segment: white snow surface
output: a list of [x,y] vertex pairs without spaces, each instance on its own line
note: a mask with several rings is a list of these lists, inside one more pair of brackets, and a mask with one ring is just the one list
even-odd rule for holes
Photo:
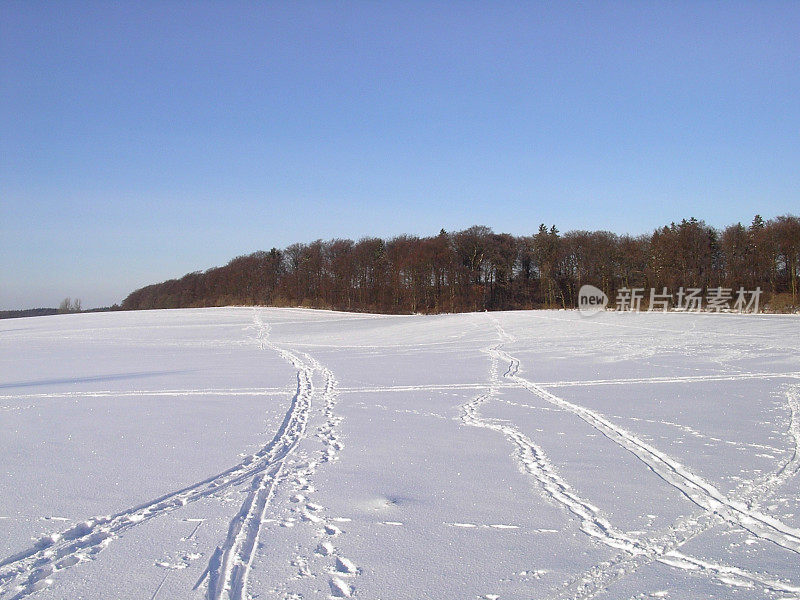
[[0,321],[0,599],[274,599],[350,598],[377,599],[800,598],[800,321],[795,317],[760,315],[642,314],[602,313],[588,319],[573,311],[531,311],[430,316],[384,316],[295,309],[223,308],[65,315]]

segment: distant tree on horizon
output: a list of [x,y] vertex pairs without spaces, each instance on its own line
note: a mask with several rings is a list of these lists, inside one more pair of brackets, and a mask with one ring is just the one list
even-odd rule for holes
[[80,297],[73,300],[69,297],[67,297],[59,304],[58,312],[63,314],[70,313],[76,313],[81,312],[82,308]]

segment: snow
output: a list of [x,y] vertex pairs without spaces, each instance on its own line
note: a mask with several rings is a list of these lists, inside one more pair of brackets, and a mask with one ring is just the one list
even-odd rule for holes
[[385,316],[291,309],[224,308],[67,315],[0,321],[0,598],[282,599],[339,598],[800,598],[800,340],[797,318],[765,315],[637,314],[601,313],[587,319],[574,311],[536,311],[428,316]]

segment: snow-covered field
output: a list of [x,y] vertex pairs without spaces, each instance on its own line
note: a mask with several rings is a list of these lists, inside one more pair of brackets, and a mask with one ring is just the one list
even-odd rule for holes
[[0,598],[186,599],[355,597],[365,599],[800,598],[800,322],[796,317],[677,314],[602,314],[587,319],[574,312],[526,312],[423,316],[379,316],[303,310],[231,308],[71,315],[0,321]]

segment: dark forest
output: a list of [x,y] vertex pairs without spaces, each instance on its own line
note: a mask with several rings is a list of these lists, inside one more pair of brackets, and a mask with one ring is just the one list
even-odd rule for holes
[[749,226],[737,224],[718,230],[695,218],[661,227],[649,235],[632,236],[603,231],[560,231],[554,226],[541,225],[531,236],[513,236],[482,226],[425,237],[403,235],[386,240],[378,238],[320,240],[236,257],[224,266],[137,289],[122,302],[122,309],[147,309],[241,305],[296,306],[385,313],[429,313],[540,308],[570,308],[576,306],[578,289],[585,283],[601,288],[613,300],[618,288],[676,289],[680,287],[750,289],[761,288],[770,309],[778,313],[798,309],[798,270],[800,266],[800,218],[788,215],[766,220],[757,215]]

